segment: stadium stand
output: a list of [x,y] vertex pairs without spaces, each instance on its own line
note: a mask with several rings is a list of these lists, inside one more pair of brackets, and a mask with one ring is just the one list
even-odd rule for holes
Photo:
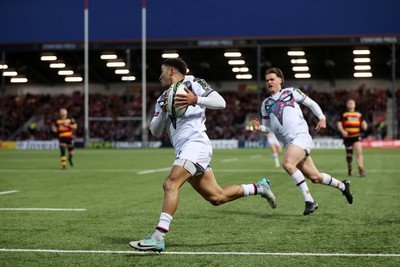
[[[4,101],[4,125],[3,140],[48,140],[56,138],[49,127],[56,117],[59,107],[66,107],[71,115],[77,122],[79,127],[76,133],[76,138],[84,138],[84,112],[83,108],[84,98],[80,92],[75,92],[69,95],[30,94],[13,96],[7,96]],[[344,108],[345,99],[349,97],[354,98],[358,104],[358,108],[362,113],[369,124],[372,125],[365,136],[372,139],[382,139],[382,131],[386,130],[381,122],[385,120],[388,110],[387,99],[392,97],[389,91],[384,89],[368,88],[363,84],[358,89],[349,91],[344,89],[327,92],[318,92],[309,88],[301,88],[305,93],[318,102],[327,116],[328,127],[326,131],[318,134],[314,132],[315,118],[309,109],[303,106],[303,113],[310,126],[310,132],[313,136],[334,137],[340,138],[336,128],[336,122]],[[129,96],[129,105],[126,104],[128,99],[126,95],[104,95],[98,93],[89,95],[89,115],[91,119],[89,125],[91,139],[110,141],[141,141],[141,122],[137,120],[131,120],[123,118],[141,117],[141,94],[133,94]],[[258,140],[258,135],[246,129],[247,122],[259,112],[259,101],[265,98],[265,93],[248,92],[236,91],[226,91],[221,93],[226,100],[227,106],[225,110],[209,110],[206,123],[210,139],[217,139]],[[158,96],[159,92],[151,91],[148,96],[147,111],[149,121],[152,115],[154,102]],[[157,139],[149,135],[150,141],[159,140],[167,142],[168,138],[164,135]],[[399,102],[399,91],[396,96]],[[400,108],[396,111],[400,115]]]

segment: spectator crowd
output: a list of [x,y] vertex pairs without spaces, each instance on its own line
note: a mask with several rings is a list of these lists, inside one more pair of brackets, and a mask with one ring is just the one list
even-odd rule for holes
[[[1,100],[0,140],[25,140],[29,139],[42,140],[49,140],[55,138],[51,130],[51,125],[57,117],[59,108],[64,107],[69,110],[69,115],[75,119],[78,124],[78,129],[75,134],[77,138],[84,138],[84,98],[81,93],[77,92],[69,95],[40,95],[33,94],[4,96]],[[91,139],[111,141],[141,141],[142,95],[138,92],[127,95],[103,95],[98,93],[89,95],[89,133]],[[387,99],[392,97],[388,90],[367,88],[363,86],[355,90],[336,90],[332,92],[319,92],[312,89],[299,88],[319,104],[327,117],[327,130],[318,136],[340,137],[336,123],[341,114],[345,109],[346,98],[352,98],[356,101],[358,110],[363,114],[365,120],[372,126],[364,135],[379,139],[386,136],[386,126],[385,121],[387,106]],[[246,126],[253,116],[258,116],[261,102],[266,96],[265,92],[240,90],[220,92],[225,99],[227,104],[225,110],[208,110],[206,124],[210,139],[224,139],[255,140],[259,138],[257,134],[248,130]],[[153,114],[154,104],[160,92],[156,90],[149,90],[147,98],[147,117],[149,121]],[[310,132],[313,136],[317,136],[313,127],[316,123],[316,119],[308,108],[302,106],[304,115],[310,126]],[[167,135],[162,135],[161,141],[168,140]],[[398,104],[400,98],[399,90],[396,95]],[[397,118],[400,118],[400,107],[397,111]],[[155,140],[149,133],[150,140]]]

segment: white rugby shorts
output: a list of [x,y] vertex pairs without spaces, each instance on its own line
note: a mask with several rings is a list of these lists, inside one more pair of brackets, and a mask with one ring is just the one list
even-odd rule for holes
[[[204,142],[199,142],[199,140],[195,140],[191,141],[188,141],[182,146],[180,151],[177,152],[176,158],[173,165],[178,165],[183,167],[190,172],[192,176],[196,176],[202,174],[207,170],[211,168],[210,164],[212,157],[212,146],[210,141]],[[188,163],[191,162],[192,164]]]
[[305,133],[300,133],[302,134],[297,134],[296,137],[288,144],[294,144],[304,149],[308,154],[310,153],[313,146],[313,142],[311,137],[310,135]]

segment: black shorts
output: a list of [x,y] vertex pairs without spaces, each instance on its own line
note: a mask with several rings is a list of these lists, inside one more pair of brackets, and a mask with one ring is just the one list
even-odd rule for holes
[[70,147],[73,147],[74,146],[74,142],[73,138],[60,138],[59,141],[60,146],[62,145],[60,144],[65,144]]
[[354,143],[357,142],[361,141],[361,137],[359,136],[357,137],[351,137],[343,138],[343,143],[345,146],[346,147],[353,146]]

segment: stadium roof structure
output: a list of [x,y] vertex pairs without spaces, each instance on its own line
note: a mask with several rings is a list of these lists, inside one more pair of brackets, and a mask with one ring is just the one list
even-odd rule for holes
[[[272,12],[270,1],[258,0],[244,3],[227,0],[213,0],[191,1],[180,0],[162,1],[140,1],[122,0],[114,2],[105,0],[87,1],[63,1],[41,0],[39,5],[26,5],[25,1],[0,1],[0,15],[5,23],[1,24],[0,45],[0,60],[18,73],[28,78],[28,83],[53,85],[64,82],[64,76],[58,75],[58,69],[49,68],[49,63],[39,60],[43,53],[53,53],[69,69],[82,76],[84,72],[84,39],[89,39],[89,83],[113,83],[121,81],[121,74],[116,74],[114,67],[107,67],[105,60],[99,59],[103,52],[113,52],[129,66],[138,83],[142,80],[142,60],[141,41],[144,32],[147,40],[147,82],[157,82],[164,51],[177,52],[187,63],[191,74],[206,79],[211,82],[236,81],[236,75],[250,74],[252,81],[263,80],[262,74],[267,67],[276,66],[283,70],[287,79],[293,79],[295,74],[288,51],[294,49],[304,51],[307,64],[299,65],[303,70],[298,73],[309,71],[310,79],[335,81],[339,79],[353,79],[355,68],[353,49],[366,48],[370,50],[368,62],[361,63],[359,68],[372,72],[372,79],[392,80],[392,54],[400,45],[400,17],[398,13],[400,1],[388,1],[384,4],[379,1],[345,0],[304,2],[295,0],[275,1],[272,9],[283,12]],[[244,64],[235,66],[249,69],[240,74],[232,71],[232,67],[224,55],[225,51],[239,51]],[[170,15],[182,10],[186,10],[182,16],[174,17]],[[399,51],[395,60],[399,63]],[[6,77],[6,85],[11,79]],[[400,76],[396,69],[396,77]]]
[[[308,67],[311,80],[324,80],[332,82],[343,79],[354,79],[355,66],[353,49],[367,49],[371,52],[364,57],[370,58],[370,62],[360,63],[371,67],[372,79],[392,80],[392,54],[398,47],[399,37],[384,38],[377,36],[364,38],[298,39],[262,40],[240,39],[206,40],[158,42],[150,42],[147,46],[147,82],[158,82],[160,67],[163,61],[162,54],[166,52],[177,52],[187,63],[191,74],[205,79],[210,82],[237,81],[237,72],[232,71],[234,67],[247,67],[248,71],[243,73],[252,74],[250,81],[256,82],[257,78],[264,79],[263,74],[267,67],[278,67],[282,69],[286,79],[294,79],[295,72],[291,60],[297,58],[288,56],[288,51],[297,50],[304,51],[304,56],[296,57],[306,59],[307,63],[298,65]],[[84,75],[84,48],[82,43],[36,43],[32,44],[14,45],[8,44],[0,46],[4,58],[9,70],[14,70],[27,77],[29,84],[50,85],[64,83],[65,76],[58,74],[59,69],[49,68],[49,62],[40,60],[42,55],[52,54],[57,57],[57,62],[62,62],[66,64],[66,69],[73,70],[75,74]],[[100,58],[102,54],[113,53],[117,55],[117,59],[126,63],[125,68],[129,67],[130,73],[136,77],[135,83],[142,83],[142,52],[141,43],[117,42],[98,42],[90,43],[89,54],[89,82],[105,84],[121,82],[122,74],[115,74],[115,69],[106,65],[108,61]],[[240,58],[231,58],[244,60],[244,64],[236,66],[228,65],[229,58],[224,56],[224,52],[241,52]],[[400,51],[395,56],[397,62],[400,62]],[[7,76],[4,83],[9,84],[11,80]],[[400,72],[397,66],[396,77],[400,77]],[[2,57],[0,53],[0,62]]]

